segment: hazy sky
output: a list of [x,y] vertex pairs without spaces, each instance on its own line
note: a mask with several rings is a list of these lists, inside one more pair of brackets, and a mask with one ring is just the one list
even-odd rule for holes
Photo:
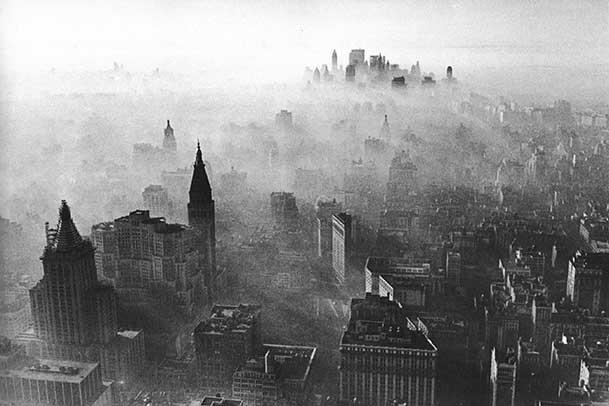
[[332,1],[229,0],[197,1],[182,0],[82,1],[57,0],[53,1],[2,0],[0,4],[1,66],[5,71],[45,71],[53,67],[59,70],[108,69],[114,60],[135,71],[150,71],[156,67],[179,71],[230,69],[233,73],[248,69],[269,75],[301,74],[304,66],[327,63],[333,47],[339,52],[339,63],[344,63],[349,49],[361,47],[372,53],[384,52],[392,62],[409,65],[419,58],[430,69],[440,69],[448,64],[464,67],[480,66],[533,65],[572,66],[578,64],[608,65],[609,17],[607,0],[534,0]]

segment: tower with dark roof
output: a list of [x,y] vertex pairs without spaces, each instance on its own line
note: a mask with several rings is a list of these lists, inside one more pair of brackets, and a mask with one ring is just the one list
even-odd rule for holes
[[164,131],[163,148],[164,149],[168,151],[173,151],[174,153],[177,149],[177,145],[176,140],[174,136],[174,131],[170,124],[170,120],[167,120],[167,125]]
[[190,189],[189,192],[189,202],[187,206],[189,225],[198,231],[199,246],[204,258],[203,268],[205,283],[208,288],[212,287],[213,281],[216,274],[216,250],[215,227],[215,209],[211,186],[205,168],[199,143],[197,143],[197,149]]
[[116,335],[118,329],[116,296],[112,288],[101,285],[97,278],[94,256],[94,247],[90,241],[81,237],[72,219],[70,209],[64,199],[59,210],[59,221],[56,229],[49,229],[47,224],[47,244],[41,257],[44,273],[43,277],[30,292],[31,306],[35,332],[38,337],[52,345],[71,345],[84,346],[95,343],[105,344],[111,341]]

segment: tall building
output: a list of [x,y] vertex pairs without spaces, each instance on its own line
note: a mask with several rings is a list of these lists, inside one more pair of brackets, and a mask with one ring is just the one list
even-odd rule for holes
[[152,216],[160,216],[168,218],[173,216],[173,204],[169,197],[167,190],[160,185],[148,185],[142,193],[142,196],[144,204],[144,208],[150,211]]
[[247,406],[307,406],[311,404],[311,386],[309,377],[316,352],[316,347],[311,347],[265,344],[261,356],[248,361],[233,374],[233,396],[243,400]]
[[349,64],[345,69],[345,79],[347,82],[351,82],[355,81],[356,72],[355,67],[355,65]]
[[67,202],[62,202],[57,230],[47,230],[47,243],[42,258],[44,273],[42,280],[30,291],[32,313],[36,335],[43,340],[62,345],[77,345],[86,346],[95,342],[108,343],[116,334],[118,322],[116,308],[116,297],[112,288],[100,284],[97,278],[94,257],[94,248],[91,241],[82,239],[73,222]]
[[517,358],[513,349],[508,349],[506,352],[497,353],[494,347],[491,351],[490,376],[491,388],[491,406],[514,406],[515,402],[516,384]]
[[153,299],[174,303],[187,315],[191,312],[197,300],[204,300],[208,285],[204,282],[200,264],[202,260],[195,229],[184,225],[166,223],[164,217],[151,217],[148,210],[136,210],[111,222],[101,223],[93,226],[91,235],[96,248],[95,259],[99,269],[99,276],[116,288],[122,300],[135,302]]
[[417,191],[417,168],[411,159],[410,154],[403,150],[394,156],[391,162],[389,170],[389,179],[387,183],[386,202],[386,208],[396,210],[412,209]]
[[323,257],[332,252],[332,215],[341,212],[342,208],[341,203],[336,201],[336,199],[328,200],[321,197],[317,199],[316,206],[317,234],[317,253],[319,257]]
[[203,265],[202,269],[205,283],[205,286],[210,287],[212,295],[215,290],[216,264],[215,210],[215,204],[212,195],[212,189],[205,168],[199,143],[197,143],[197,149],[192,178],[189,192],[188,215],[189,225],[197,231],[197,239],[199,252],[203,255]]
[[351,215],[344,213],[332,214],[332,263],[336,278],[337,278],[340,283],[344,283],[346,276],[348,261],[353,242],[353,224]]
[[276,221],[291,228],[295,227],[298,219],[298,208],[296,204],[296,199],[293,193],[283,192],[272,192],[270,198],[271,208],[272,214]]
[[350,52],[349,57],[349,65],[358,66],[356,65],[364,64],[365,62],[365,50],[363,49],[354,49]]
[[[41,358],[53,358],[91,362],[100,362],[105,377],[113,379],[124,379],[138,372],[144,360],[143,335],[141,331],[130,332],[131,339],[125,341],[118,330],[117,299],[113,288],[98,281],[94,255],[94,247],[91,241],[81,237],[72,219],[70,210],[66,202],[62,201],[57,229],[49,229],[47,224],[47,243],[42,258],[44,275],[35,287],[30,290],[30,295],[33,323],[33,336],[18,337],[16,341],[25,344],[29,355]],[[112,361],[117,359],[130,360],[120,365]]]
[[196,327],[194,333],[194,341],[198,368],[202,387],[212,393],[230,393],[233,382],[233,374],[237,369],[256,354],[260,346],[260,334],[259,327],[260,305],[242,305],[236,306],[227,306],[215,305],[211,311],[211,316]]
[[164,149],[166,150],[176,152],[177,148],[176,140],[174,136],[174,131],[170,124],[170,120],[167,120],[167,125],[164,131],[163,148]]
[[576,306],[587,309],[594,314],[597,314],[604,310],[609,310],[609,253],[578,252],[569,260],[569,265],[567,279],[567,295],[573,302]]
[[331,58],[331,63],[332,71],[335,72],[337,71],[338,67],[337,59],[337,55],[336,50],[333,50]]
[[389,297],[406,307],[420,307],[425,306],[428,297],[435,295],[442,294],[444,290],[445,276],[443,272],[439,272],[432,268],[431,260],[424,258],[400,258],[378,257],[369,257],[366,262],[365,269],[365,292]]
[[339,397],[341,401],[354,402],[349,404],[372,406],[381,406],[404,403],[410,406],[436,405],[436,382],[438,350],[425,334],[416,327],[399,304],[383,297],[366,293],[365,299],[351,299],[351,316],[347,329],[343,335],[340,346],[341,360],[339,370]]

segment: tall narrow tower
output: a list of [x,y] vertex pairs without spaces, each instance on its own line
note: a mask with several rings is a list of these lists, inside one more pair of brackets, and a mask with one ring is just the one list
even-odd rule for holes
[[59,221],[57,229],[47,229],[47,243],[42,258],[44,275],[37,285],[30,290],[31,307],[34,324],[34,330],[38,338],[47,341],[50,346],[85,346],[95,343],[108,344],[117,334],[117,310],[116,298],[113,289],[100,285],[97,278],[94,256],[94,247],[90,241],[81,237],[72,219],[70,209],[64,199],[59,211]]
[[337,55],[336,50],[334,50],[331,57],[331,63],[332,71],[335,72],[337,71]]
[[212,197],[212,191],[208,177],[205,168],[199,143],[197,143],[197,149],[190,189],[189,192],[188,215],[189,225],[198,231],[199,246],[204,257],[203,269],[206,287],[213,289],[212,285],[216,274],[216,250],[215,227],[215,214],[214,201]]
[[175,152],[177,149],[177,145],[176,140],[174,136],[174,131],[170,124],[170,120],[167,120],[167,125],[164,131],[163,148],[166,150]]

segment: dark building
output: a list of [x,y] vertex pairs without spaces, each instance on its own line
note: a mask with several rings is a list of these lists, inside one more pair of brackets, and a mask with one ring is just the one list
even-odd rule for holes
[[42,258],[44,274],[42,279],[30,292],[35,332],[39,338],[54,343],[64,345],[79,345],[86,346],[95,342],[108,343],[115,335],[118,328],[116,296],[112,288],[101,285],[97,278],[94,256],[94,248],[91,241],[82,239],[73,222],[67,202],[62,201],[59,222],[56,230],[47,229],[47,243]]
[[341,359],[339,373],[339,400],[353,402],[348,404],[372,406],[384,406],[390,404],[406,404],[410,406],[436,405],[436,379],[438,350],[425,334],[408,318],[406,313],[398,303],[377,295],[367,294],[365,299],[351,299],[351,316],[347,329],[343,335],[340,346]]
[[398,77],[393,77],[391,84],[392,88],[404,88],[408,85],[406,85],[405,77],[404,76],[400,76]]
[[91,362],[100,362],[104,376],[113,379],[125,379],[130,375],[138,372],[144,360],[143,333],[139,331],[118,331],[117,298],[113,287],[99,283],[96,269],[93,244],[88,240],[81,237],[72,219],[70,209],[63,200],[59,212],[59,222],[56,229],[49,229],[47,223],[47,242],[42,258],[44,275],[35,287],[30,290],[30,295],[34,332],[33,336],[19,336],[16,341],[26,346],[29,355],[40,358],[51,358]]
[[567,280],[567,296],[572,300],[575,305],[589,310],[594,314],[598,314],[609,309],[609,253],[578,252],[570,259]]
[[229,306],[215,305],[211,312],[211,316],[196,327],[194,333],[194,341],[201,385],[208,391],[212,393],[230,393],[233,382],[233,373],[249,359],[256,355],[261,344],[259,326],[260,307],[256,305],[242,305],[236,306]]
[[177,148],[176,140],[174,136],[174,131],[170,124],[170,120],[167,120],[167,125],[164,131],[163,148],[163,149],[176,152]]
[[289,227],[295,227],[298,216],[298,208],[296,204],[296,199],[293,193],[281,192],[271,192],[271,208],[272,214],[276,221]]
[[211,290],[210,294],[213,296],[215,288],[216,268],[216,248],[215,225],[215,203],[212,196],[212,189],[205,168],[199,143],[197,143],[197,149],[192,178],[189,192],[188,215],[189,225],[198,232],[199,252],[204,256],[202,269],[206,286]]
[[317,83],[319,83],[321,79],[321,75],[320,70],[316,67],[313,73],[313,81]]
[[491,406],[515,406],[517,358],[513,349],[509,349],[505,351],[498,352],[493,348],[491,352],[490,374],[491,390]]
[[264,344],[261,356],[249,360],[233,374],[233,396],[243,400],[247,406],[309,406],[311,402],[311,388],[310,377],[311,367],[315,357],[316,347],[291,346],[285,345]]

